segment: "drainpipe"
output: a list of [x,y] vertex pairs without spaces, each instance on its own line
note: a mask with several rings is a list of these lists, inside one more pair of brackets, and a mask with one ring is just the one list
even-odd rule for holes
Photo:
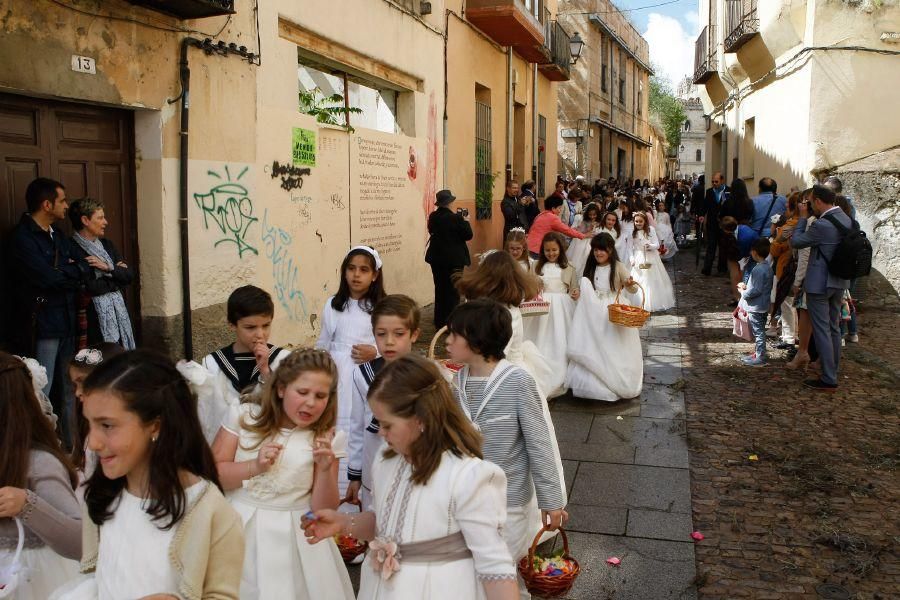
[[444,189],[448,187],[448,112],[447,108],[448,102],[448,52],[449,22],[450,10],[445,8],[445,26],[443,40],[444,98],[442,132],[442,142],[443,154],[442,159],[443,185]]
[[512,62],[512,47],[507,47],[507,85],[506,126],[506,181],[512,180],[512,167],[511,162],[512,158],[513,110],[513,86],[512,75],[513,71]]
[[532,84],[532,175],[531,179],[535,182],[535,197],[538,193],[537,185],[538,175],[537,171],[539,159],[538,136],[538,94],[537,77],[538,71],[537,64],[533,64]]
[[182,293],[183,347],[184,356],[190,361],[193,357],[192,328],[189,245],[188,212],[189,109],[190,105],[190,70],[188,60],[188,49],[192,46],[198,48],[202,48],[202,42],[196,38],[186,37],[182,40],[180,60],[180,81],[182,89],[180,123],[180,145],[179,170],[180,174],[179,215],[181,273]]

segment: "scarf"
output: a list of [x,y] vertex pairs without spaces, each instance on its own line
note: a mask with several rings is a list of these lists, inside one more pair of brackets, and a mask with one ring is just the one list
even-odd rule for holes
[[[107,342],[118,343],[128,351],[136,347],[133,336],[131,322],[121,291],[117,290],[101,295],[92,297],[92,302],[97,314],[102,337]],[[75,232],[73,239],[87,254],[92,255],[105,262],[111,267],[115,268],[113,261],[99,239],[89,240]],[[105,277],[105,273],[94,268],[95,278]]]

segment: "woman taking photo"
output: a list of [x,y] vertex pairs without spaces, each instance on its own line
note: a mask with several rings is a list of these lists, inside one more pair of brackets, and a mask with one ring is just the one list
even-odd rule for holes
[[74,201],[67,212],[73,225],[73,250],[77,258],[85,260],[92,269],[92,275],[86,282],[84,295],[79,301],[79,314],[84,310],[86,319],[79,318],[79,348],[103,342],[117,343],[127,350],[136,348],[132,327],[122,291],[135,278],[132,269],[123,261],[122,257],[111,241],[103,237],[108,223],[105,216],[103,203],[88,197]]
[[459,295],[454,284],[454,279],[459,276],[464,268],[470,264],[470,257],[466,242],[472,239],[473,233],[466,209],[454,213],[450,207],[456,198],[449,190],[441,190],[436,195],[436,210],[428,216],[428,228],[430,236],[425,257],[426,262],[431,266],[435,290],[434,323],[437,329],[445,326],[449,315],[459,302]]

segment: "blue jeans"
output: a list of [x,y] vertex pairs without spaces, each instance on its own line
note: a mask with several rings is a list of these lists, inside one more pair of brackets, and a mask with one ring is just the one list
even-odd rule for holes
[[821,365],[821,381],[830,384],[837,384],[837,374],[840,360],[841,343],[840,315],[844,289],[828,288],[825,294],[815,294],[807,292],[807,308],[812,327],[812,332]]
[[68,367],[75,351],[75,338],[48,338],[36,340],[35,359],[46,369],[48,382],[44,387],[42,391],[50,400],[55,412],[58,417],[63,440],[68,444],[70,440],[70,424],[73,412],[74,398],[68,378]]
[[758,360],[766,360],[766,325],[768,313],[764,312],[748,312],[748,322],[750,326],[751,333],[755,341],[755,352]]
[[[857,318],[857,314],[855,310],[851,310],[849,322],[847,326],[847,333],[851,335],[856,335],[858,332]],[[850,294],[855,302],[855,292],[857,281],[857,279],[853,279],[850,283],[849,290]]]

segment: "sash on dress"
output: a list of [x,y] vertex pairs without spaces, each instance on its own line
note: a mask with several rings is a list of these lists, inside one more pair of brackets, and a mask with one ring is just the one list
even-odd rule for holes
[[472,558],[472,552],[468,547],[461,530],[454,533],[440,538],[398,545],[398,553],[401,559],[401,563],[408,564],[437,563],[445,563]]

